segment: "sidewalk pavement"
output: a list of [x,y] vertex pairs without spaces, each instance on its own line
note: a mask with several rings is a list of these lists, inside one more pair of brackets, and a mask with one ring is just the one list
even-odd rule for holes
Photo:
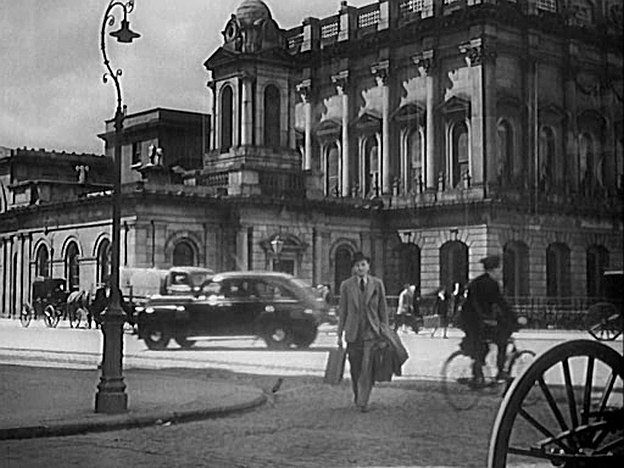
[[261,389],[212,378],[198,373],[197,378],[176,376],[174,370],[149,370],[129,369],[124,371],[124,379],[128,396],[128,412],[116,415],[96,414],[94,410],[97,385],[100,380],[100,371],[53,368],[25,367],[0,364],[0,440],[71,435],[88,432],[104,431],[225,416],[257,407],[266,402],[267,398]]

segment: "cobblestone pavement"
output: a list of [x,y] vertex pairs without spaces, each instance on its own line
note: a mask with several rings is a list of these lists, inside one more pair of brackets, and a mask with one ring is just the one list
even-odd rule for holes
[[[370,413],[359,413],[353,406],[349,380],[338,386],[325,385],[319,377],[286,377],[275,394],[270,393],[277,377],[248,375],[206,370],[205,378],[226,378],[263,388],[270,396],[269,404],[251,412],[227,418],[177,425],[161,425],[147,428],[70,437],[1,442],[0,447],[0,468],[10,468],[63,466],[68,467],[186,467],[197,466],[220,467],[368,467],[425,466],[484,467],[490,430],[499,403],[498,399],[483,399],[476,409],[459,414],[447,407],[436,383],[404,380],[379,385],[373,390]],[[190,371],[197,378],[197,370],[180,370],[180,376]]]

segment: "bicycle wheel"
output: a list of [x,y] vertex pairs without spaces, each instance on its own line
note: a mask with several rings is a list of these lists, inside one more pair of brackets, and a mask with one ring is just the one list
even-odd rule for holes
[[34,310],[32,306],[27,303],[22,306],[22,308],[20,312],[20,321],[21,325],[25,328],[29,326],[32,320],[34,314]]
[[45,307],[44,312],[44,321],[47,327],[51,328],[55,328],[58,324],[60,319],[60,316],[53,305],[50,304]]
[[[604,344],[589,340],[575,340],[557,345],[537,358],[523,374],[513,382],[502,403],[494,423],[488,454],[488,468],[499,468],[514,465],[527,465],[533,466],[541,460],[544,466],[591,467],[619,466],[624,459],[624,416],[622,391],[624,379],[624,364],[621,355]],[[537,390],[541,397],[540,402],[529,410],[526,403],[527,395]]]
[[619,315],[617,307],[613,304],[608,302],[599,302],[589,307],[587,314],[586,325],[587,331],[596,339],[600,341],[610,341],[614,340],[620,335],[622,326],[622,317]]
[[[528,369],[535,359],[535,353],[530,350],[521,350],[514,353],[511,358],[507,369],[507,373],[509,377],[506,387],[507,391],[513,382],[518,378]],[[533,405],[539,401],[539,394],[536,390],[532,390],[527,393],[525,400],[525,405]]]
[[477,404],[480,394],[478,390],[471,384],[472,380],[472,359],[460,350],[452,353],[445,362],[442,369],[442,391],[447,401],[452,408],[459,411],[468,410],[472,408]]

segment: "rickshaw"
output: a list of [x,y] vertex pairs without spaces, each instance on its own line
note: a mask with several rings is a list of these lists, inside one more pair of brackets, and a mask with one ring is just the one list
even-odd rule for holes
[[595,303],[589,307],[586,318],[585,324],[587,330],[591,336],[600,341],[612,341],[622,334],[623,328],[624,286],[624,270],[613,270],[604,272],[602,284],[602,296],[600,301]]
[[66,290],[66,280],[62,278],[45,278],[33,281],[32,286],[32,303],[24,303],[20,315],[20,321],[23,327],[28,327],[33,319],[36,319],[42,315],[46,326],[54,329],[58,324],[66,306],[68,294]]

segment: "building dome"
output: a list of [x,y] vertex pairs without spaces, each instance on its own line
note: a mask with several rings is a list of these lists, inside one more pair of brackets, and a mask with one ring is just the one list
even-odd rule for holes
[[244,0],[239,6],[235,12],[236,18],[240,21],[241,25],[248,26],[252,25],[259,20],[267,20],[272,18],[270,10],[264,2],[260,0]]

